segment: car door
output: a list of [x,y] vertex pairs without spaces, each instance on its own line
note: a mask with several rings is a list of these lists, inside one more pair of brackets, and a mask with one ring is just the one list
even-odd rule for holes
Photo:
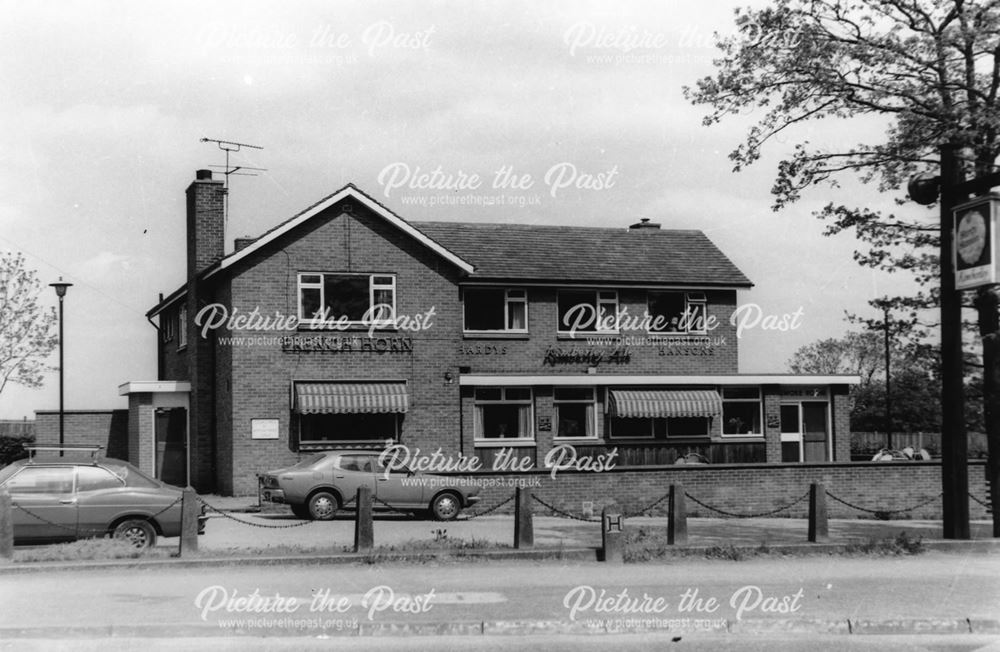
[[[421,508],[426,506],[423,499],[425,488],[421,485],[420,477],[412,474],[409,470],[404,468],[400,469],[394,468],[386,474],[386,467],[379,464],[379,457],[373,455],[371,459],[376,468],[376,496],[378,500],[396,508]],[[383,508],[387,506],[383,504],[378,506]]]
[[77,536],[78,513],[74,491],[74,470],[72,466],[57,466],[31,465],[23,468],[3,485],[9,491],[13,505],[14,538],[18,542],[28,542],[66,540],[74,540]]
[[368,487],[375,496],[374,468],[368,460],[368,456],[363,454],[341,454],[335,463],[333,472],[335,485],[340,491],[344,499],[345,503],[350,502],[349,507],[353,510],[358,488],[362,486]]
[[96,466],[79,466],[77,470],[76,493],[78,516],[78,534],[80,538],[100,536],[107,532],[108,526],[122,507],[125,482],[106,469]]

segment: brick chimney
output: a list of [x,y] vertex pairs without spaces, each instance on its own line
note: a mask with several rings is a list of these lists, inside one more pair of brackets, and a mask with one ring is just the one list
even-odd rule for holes
[[224,219],[225,189],[223,180],[213,180],[211,170],[197,170],[195,179],[187,189],[187,202],[188,278],[193,277],[224,256]]
[[659,230],[661,227],[661,223],[651,222],[649,218],[641,218],[639,222],[629,226],[629,231],[654,230]]

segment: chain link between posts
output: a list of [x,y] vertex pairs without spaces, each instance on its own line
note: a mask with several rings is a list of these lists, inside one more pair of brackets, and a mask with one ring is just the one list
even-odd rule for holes
[[531,498],[556,515],[565,518],[585,522],[592,522],[590,523],[600,522],[601,518],[589,518],[575,515],[571,513],[553,506],[536,495],[532,494]]
[[935,496],[910,507],[895,509],[871,509],[854,504],[840,498],[826,490],[826,495],[835,501],[853,509],[875,515],[886,515],[899,514],[911,512],[938,500],[943,496],[943,492]]
[[[48,525],[62,529],[76,534],[83,537],[107,534],[108,530],[104,529],[80,530],[77,528],[54,522],[17,503],[12,501],[12,507],[20,510],[32,517]],[[151,521],[182,502],[182,498],[179,498],[172,503],[156,513],[149,516],[138,516],[134,518]]]
[[[207,510],[215,513],[229,520],[248,526],[266,529],[287,529],[300,527],[312,524],[316,521],[309,519],[305,519],[300,522],[291,524],[266,524],[253,522],[235,517],[228,513],[211,505],[199,496],[196,498]],[[341,509],[351,504],[356,499],[353,497],[340,506]]]
[[516,494],[511,494],[508,498],[493,506],[480,512],[467,514],[465,519],[466,521],[485,516],[496,511],[509,503],[515,499]]
[[791,503],[769,511],[754,513],[739,513],[731,512],[714,507],[703,502],[685,492],[686,497],[696,504],[711,511],[727,517],[736,518],[762,518],[775,515],[790,509],[808,498],[810,492],[807,490],[804,494]]
[[970,491],[969,497],[975,502],[988,510],[992,510],[992,505],[985,501],[981,500],[974,495]]

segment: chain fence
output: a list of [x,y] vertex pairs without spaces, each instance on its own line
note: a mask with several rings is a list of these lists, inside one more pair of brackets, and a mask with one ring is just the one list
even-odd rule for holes
[[495,505],[480,512],[466,514],[466,518],[462,520],[468,521],[485,516],[498,510],[515,499],[517,493],[512,493],[508,498]]
[[988,513],[992,513],[992,506],[988,500],[985,501],[980,499],[974,495],[970,491],[969,497],[975,502],[986,509]]
[[[31,517],[50,526],[73,533],[80,538],[94,537],[109,534],[109,530],[105,528],[86,529],[82,530],[75,526],[70,526],[60,523],[55,522],[40,515],[28,508],[16,502],[12,501],[10,506],[25,513]],[[136,516],[147,521],[152,521],[164,513],[182,502],[182,498],[179,498],[173,502],[154,514],[147,516]]]
[[[265,529],[287,529],[301,527],[315,523],[315,521],[309,518],[304,519],[297,523],[285,524],[269,524],[254,522],[236,517],[229,513],[210,504],[199,496],[196,498],[207,510],[227,519],[247,526]],[[339,509],[345,508],[352,504],[356,499],[356,497],[352,497],[340,505]]]
[[807,490],[803,495],[786,505],[773,509],[761,512],[751,513],[738,513],[725,510],[712,506],[704,502],[699,500],[690,494],[685,492],[686,497],[696,504],[710,511],[721,515],[725,517],[742,519],[770,517],[791,509],[808,498],[810,492]]
[[826,495],[835,501],[848,507],[856,510],[874,515],[883,520],[887,520],[890,515],[908,513],[916,510],[938,500],[943,496],[943,492],[937,495],[919,503],[909,507],[897,509],[874,509],[865,507],[852,503],[837,496],[826,490]]
[[600,522],[600,518],[586,517],[576,515],[556,507],[550,504],[538,496],[533,494],[532,493],[531,498],[557,516],[573,520],[585,522]]

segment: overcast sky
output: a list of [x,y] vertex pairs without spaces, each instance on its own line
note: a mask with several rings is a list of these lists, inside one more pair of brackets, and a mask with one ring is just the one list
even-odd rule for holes
[[[197,169],[224,163],[223,153],[200,137],[259,144],[265,149],[234,155],[233,163],[268,169],[257,177],[232,177],[228,238],[260,233],[351,181],[406,219],[622,226],[646,216],[670,228],[701,228],[757,285],[738,298],[777,316],[802,310],[801,326],[796,332],[747,331],[740,343],[741,372],[782,372],[791,353],[805,343],[845,332],[844,311],[873,314],[864,303],[899,281],[860,268],[852,261],[852,237],[826,238],[811,212],[832,199],[876,207],[892,203],[869,188],[848,184],[842,195],[818,188],[790,209],[772,213],[770,187],[782,149],[805,137],[818,144],[879,137],[880,124],[817,124],[789,135],[750,170],[734,174],[727,156],[755,116],[747,115],[707,129],[699,122],[705,110],[686,103],[681,88],[712,72],[712,32],[733,32],[733,3],[720,0],[609,2],[465,2],[159,3],[112,2],[6,3],[0,41],[0,248],[21,251],[46,284],[61,276],[75,284],[66,298],[66,408],[79,409],[124,407],[117,385],[156,377],[155,332],[144,316],[160,293],[174,291],[185,279],[184,191]],[[489,196],[497,169],[532,177],[531,189],[505,191],[506,205],[429,207],[406,203],[440,194],[392,187],[388,180],[416,169],[480,176],[482,188],[458,194]],[[59,406],[55,371],[38,391],[9,387],[0,397],[0,418],[17,418]],[[638,40],[635,50],[600,46],[621,33]],[[576,188],[585,175],[612,181],[601,188]]]

